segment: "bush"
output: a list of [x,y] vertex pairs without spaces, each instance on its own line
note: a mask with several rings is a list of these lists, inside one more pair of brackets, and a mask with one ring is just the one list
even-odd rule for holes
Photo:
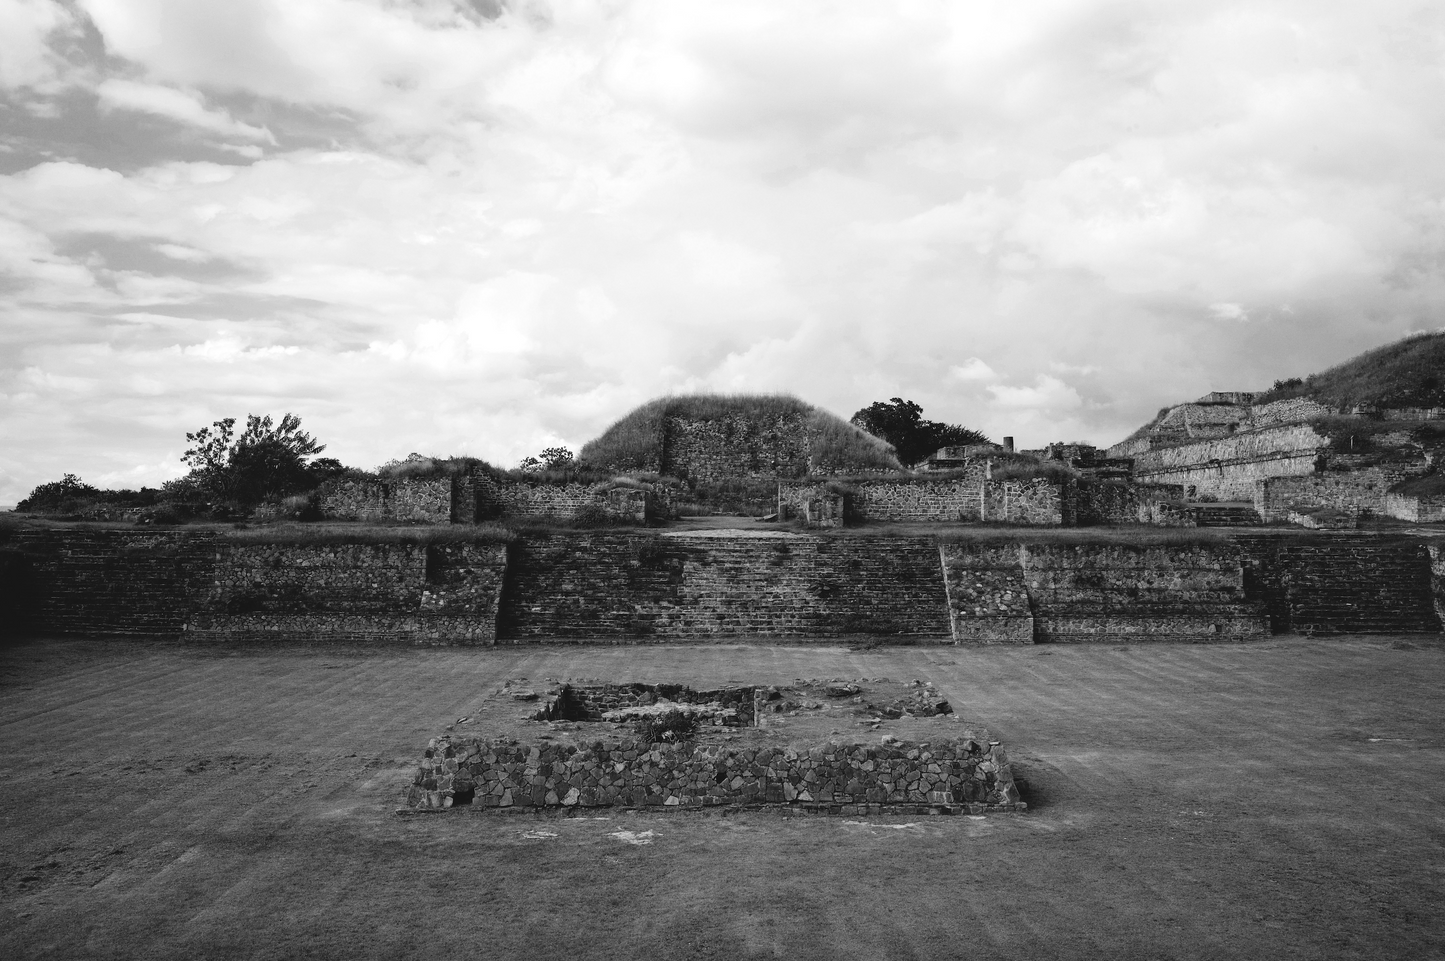
[[639,739],[647,743],[664,742],[676,742],[688,740],[695,732],[697,724],[696,716],[692,713],[679,710],[672,710],[638,720],[636,727]]

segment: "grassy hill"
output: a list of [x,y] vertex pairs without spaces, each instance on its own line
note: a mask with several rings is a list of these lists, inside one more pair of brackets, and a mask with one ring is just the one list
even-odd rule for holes
[[1280,383],[1275,388],[1256,399],[1256,404],[1297,397],[1304,397],[1326,405],[1343,408],[1361,405],[1389,408],[1445,406],[1445,333],[1432,333],[1415,336],[1369,351],[1322,372]]
[[739,417],[767,424],[798,416],[804,420],[809,437],[809,462],[815,467],[831,470],[901,470],[892,446],[841,418],[790,395],[734,395],[702,394],[663,397],[649,402],[626,414],[580,451],[580,461],[614,471],[640,471],[654,469],[661,461],[665,422],[670,417],[696,421],[710,421]]

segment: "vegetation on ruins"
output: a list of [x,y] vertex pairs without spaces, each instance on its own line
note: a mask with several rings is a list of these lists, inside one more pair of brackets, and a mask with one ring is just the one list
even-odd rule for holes
[[1445,331],[1416,335],[1364,353],[1319,373],[1277,381],[1272,389],[1256,398],[1256,404],[1298,397],[1310,399],[1329,406],[1345,409],[1360,406],[1390,409],[1416,407],[1427,408],[1445,406]]
[[876,402],[856,412],[849,421],[855,426],[883,439],[893,446],[900,461],[906,465],[916,464],[943,447],[989,443],[988,438],[980,432],[962,426],[932,421],[922,418],[922,406],[896,396],[887,402]]
[[639,406],[606,429],[602,435],[583,446],[578,456],[579,462],[613,471],[655,471],[661,468],[666,424],[669,418],[699,422],[715,421],[741,417],[764,425],[795,417],[803,419],[808,434],[810,464],[817,470],[900,470],[895,452],[887,442],[846,421],[790,395],[698,394],[659,398]]

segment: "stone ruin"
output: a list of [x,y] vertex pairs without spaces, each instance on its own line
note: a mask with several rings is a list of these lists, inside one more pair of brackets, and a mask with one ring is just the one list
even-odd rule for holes
[[[885,698],[861,683],[839,680],[783,687],[746,686],[700,691],[668,684],[560,685],[527,718],[547,727],[528,739],[445,734],[430,740],[407,796],[408,811],[439,811],[459,807],[508,811],[607,808],[670,810],[755,807],[823,814],[954,814],[1025,810],[1005,749],[984,730],[964,730],[918,740],[883,734],[876,743],[813,740],[806,734],[815,718],[831,725],[847,714],[874,733],[884,724],[957,720],[949,704],[932,685],[918,680]],[[618,736],[618,728],[631,723],[648,732],[647,722],[681,714],[691,722],[684,734],[656,738]],[[802,717],[802,737],[768,737],[763,729]],[[557,739],[595,724],[608,728],[612,736]],[[511,691],[512,698],[535,698],[533,691]]]

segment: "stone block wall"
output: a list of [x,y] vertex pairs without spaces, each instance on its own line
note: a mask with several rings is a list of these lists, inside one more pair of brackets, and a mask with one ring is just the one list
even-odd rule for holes
[[1306,475],[1315,472],[1318,456],[1329,441],[1306,424],[1297,424],[1242,432],[1228,437],[1137,453],[1135,457],[1134,479],[1145,484],[1175,484],[1194,491],[1194,496],[1209,496],[1221,500],[1252,500],[1256,481],[1273,477]]
[[1431,563],[1431,575],[1434,604],[1438,620],[1445,626],[1445,544],[1436,543],[1428,546],[1427,550]]
[[197,641],[256,641],[432,643],[494,644],[505,560],[505,545],[453,543],[427,545],[391,544],[274,545],[222,545],[216,554],[213,580],[186,626],[185,638]]
[[89,528],[21,530],[12,543],[21,558],[17,565],[25,587],[24,603],[26,619],[34,630],[49,634],[120,635],[171,637],[181,635],[188,616],[211,583],[216,537],[213,533],[185,531],[137,531]]
[[496,477],[478,471],[471,477],[476,505],[475,516],[479,519],[502,517],[546,516],[558,518],[573,518],[589,511],[601,511],[605,516],[632,523],[645,524],[650,514],[649,491],[625,487],[603,488],[596,484],[580,482],[558,483],[535,483],[524,480]]
[[877,746],[833,743],[809,749],[599,741],[582,746],[502,744],[445,735],[431,741],[407,799],[410,807],[434,809],[453,806],[458,800],[491,808],[621,807],[692,808],[745,805],[772,805],[841,814],[1024,810],[1007,755],[999,744],[973,739],[924,745]]
[[1336,634],[1355,633],[1435,633],[1441,631],[1441,621],[1436,612],[1436,585],[1432,580],[1432,556],[1425,545],[1417,541],[1386,542],[1373,535],[1340,533],[1319,535],[1308,539],[1239,535],[1251,592],[1265,601],[1274,633]]
[[1238,641],[1267,635],[1269,626],[1264,608],[1246,595],[1241,554],[1229,544],[1152,546],[1043,544],[992,545],[958,542],[943,545],[942,552],[955,640],[961,643],[1104,642],[1151,640],[1205,642]]
[[572,637],[654,639],[719,636],[824,637],[857,634],[902,635],[943,638],[949,634],[947,603],[941,580],[936,544],[930,537],[890,539],[723,531],[690,534],[584,533],[527,536],[511,544],[501,618],[501,638],[513,640]]
[[1339,410],[1305,398],[1291,398],[1264,404],[1254,405],[1249,408],[1249,422],[1255,427],[1302,424],[1314,418],[1336,414]]
[[1445,495],[1417,495],[1388,493],[1384,496],[1381,512],[1387,516],[1402,520],[1420,523],[1445,523]]
[[1328,509],[1367,514],[1387,514],[1386,504],[1389,488],[1405,476],[1402,472],[1373,468],[1359,470],[1321,472],[1303,476],[1266,478],[1257,483],[1254,498],[1256,510],[1264,520],[1287,519],[1291,511]]
[[979,520],[986,521],[1035,525],[1057,526],[1065,523],[1064,512],[1063,485],[1055,481],[1040,478],[1028,480],[989,481],[983,485]]
[[939,549],[949,610],[952,636],[956,643],[983,644],[1033,644],[1035,639],[1035,621],[1023,573],[1021,549],[1017,545],[995,546],[944,544]]
[[1181,507],[1185,491],[1180,485],[1137,485],[1125,482],[1072,483],[1063,490],[1064,502],[1063,514],[1066,526],[1117,525],[1144,524],[1154,526],[1187,527],[1197,525],[1193,515]]
[[810,439],[807,417],[800,412],[769,418],[746,416],[731,416],[710,420],[694,420],[671,416],[665,418],[661,473],[691,482],[710,482],[733,477],[801,477],[809,473]]
[[324,485],[317,495],[316,505],[324,518],[337,520],[378,521],[396,521],[433,524],[450,523],[453,518],[453,483],[450,477],[426,479],[405,478],[390,480],[341,479]]

